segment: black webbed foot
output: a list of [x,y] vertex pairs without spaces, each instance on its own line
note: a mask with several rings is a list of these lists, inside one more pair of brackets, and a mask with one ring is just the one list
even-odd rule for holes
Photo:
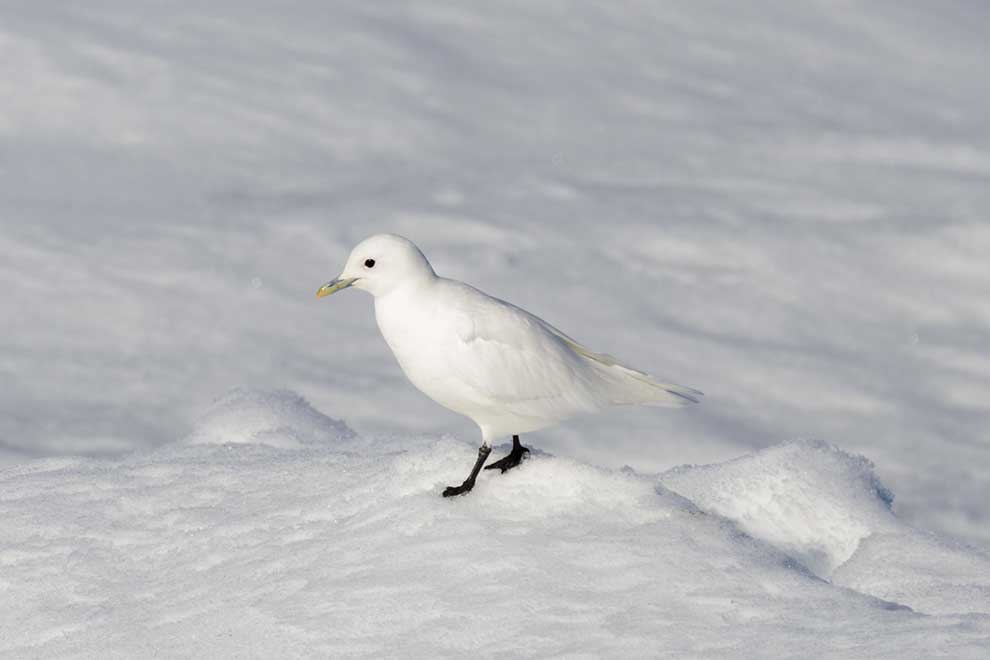
[[518,435],[514,435],[512,448],[509,454],[501,459],[485,467],[486,470],[493,469],[498,469],[503,473],[508,470],[519,465],[525,457],[531,450],[521,445]]
[[475,483],[474,479],[468,479],[459,486],[450,486],[445,489],[442,494],[443,497],[450,497],[465,494],[471,491]]
[[442,493],[443,498],[465,494],[471,491],[475,484],[475,480],[491,450],[487,445],[483,445],[479,450],[477,459],[469,476],[460,486],[451,486],[446,488]]

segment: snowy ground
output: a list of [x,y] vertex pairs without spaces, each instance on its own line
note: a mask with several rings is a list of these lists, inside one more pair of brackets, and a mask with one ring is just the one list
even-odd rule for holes
[[116,461],[67,458],[40,460],[0,472],[0,519],[4,536],[0,582],[0,649],[12,657],[342,657],[856,657],[984,657],[990,640],[990,555],[920,533],[897,519],[890,511],[890,496],[865,461],[823,444],[791,442],[729,463],[653,475],[608,470],[541,453],[506,475],[485,474],[471,496],[448,501],[438,496],[447,476],[459,475],[473,459],[475,447],[451,438],[356,436],[344,423],[324,417],[293,393],[240,391],[218,402],[185,441]]
[[[987,645],[985,554],[990,545],[990,267],[990,85],[990,7],[962,0],[940,2],[458,3],[213,3],[195,10],[162,4],[5,2],[0,9],[0,450],[0,621],[0,648],[13,655],[192,650],[192,635],[217,654],[264,654],[275,639],[297,652],[347,643],[353,651],[512,649],[522,635],[535,655],[633,651],[699,656],[766,643],[778,654],[802,655],[819,643],[837,655],[927,655]],[[476,428],[427,400],[405,381],[376,331],[369,298],[352,291],[317,302],[314,289],[338,272],[351,245],[378,230],[403,232],[422,246],[438,270],[529,308],[588,345],[708,394],[702,407],[684,411],[624,410],[534,434],[525,440],[548,453],[461,501],[445,504],[434,491],[465,471],[478,440]],[[236,386],[291,389],[356,431],[345,442],[288,398],[224,399],[242,420],[195,422]],[[246,446],[177,443],[180,438],[244,439],[280,404],[290,418]],[[373,622],[395,626],[384,642]]]

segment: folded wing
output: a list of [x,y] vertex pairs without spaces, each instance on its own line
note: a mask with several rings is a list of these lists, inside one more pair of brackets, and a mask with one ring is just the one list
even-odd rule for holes
[[465,392],[481,405],[489,406],[498,405],[508,413],[522,417],[563,419],[582,412],[593,412],[612,405],[639,404],[676,407],[697,403],[702,393],[697,390],[654,380],[645,373],[624,365],[611,356],[593,352],[541,319],[511,304],[491,297],[463,284],[454,326],[461,341],[449,356],[448,368]]

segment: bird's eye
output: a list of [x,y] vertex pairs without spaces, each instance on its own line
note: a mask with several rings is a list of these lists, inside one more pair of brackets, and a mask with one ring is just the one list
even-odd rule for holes
[[376,265],[374,264],[376,263],[374,259],[366,259],[363,265],[367,268],[372,268]]

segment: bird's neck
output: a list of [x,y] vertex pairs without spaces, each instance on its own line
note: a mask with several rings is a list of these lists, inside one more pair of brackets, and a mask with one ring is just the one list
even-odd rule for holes
[[375,296],[375,308],[404,307],[414,301],[421,301],[429,295],[434,285],[439,278],[432,272],[405,279],[388,290]]
[[377,324],[385,340],[402,365],[402,356],[419,344],[419,336],[430,323],[430,310],[432,306],[432,292],[434,281],[424,280],[419,282],[405,282],[386,293],[375,297],[374,305]]

